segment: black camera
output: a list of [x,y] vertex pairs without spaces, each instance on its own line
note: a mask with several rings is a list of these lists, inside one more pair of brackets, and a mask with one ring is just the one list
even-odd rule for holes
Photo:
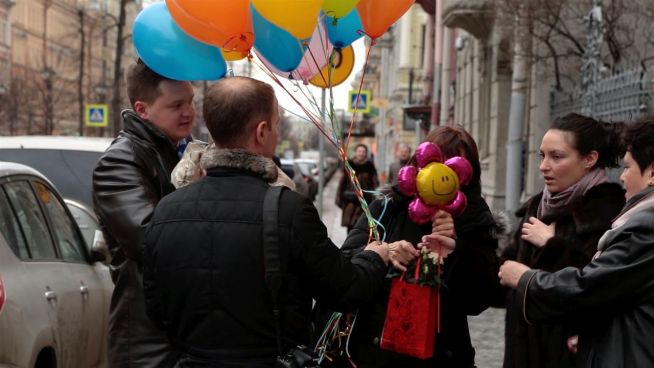
[[304,346],[298,346],[293,348],[283,356],[278,357],[276,361],[275,368],[316,368],[320,367],[319,363],[319,359],[316,353]]

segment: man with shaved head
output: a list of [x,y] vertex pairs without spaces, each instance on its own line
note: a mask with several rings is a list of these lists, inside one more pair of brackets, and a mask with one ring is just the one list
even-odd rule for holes
[[[207,176],[165,197],[157,207],[146,235],[144,283],[147,310],[154,322],[166,329],[172,343],[180,355],[179,367],[273,367],[276,357],[296,345],[309,343],[309,318],[313,299],[337,309],[351,308],[368,300],[381,285],[387,270],[389,244],[372,243],[349,263],[332,242],[311,201],[292,190],[282,189],[278,202],[276,245],[281,265],[281,287],[277,304],[279,314],[273,312],[275,308],[267,282],[263,227],[263,202],[270,185],[277,178],[277,170],[272,158],[276,148],[279,106],[271,85],[250,78],[232,76],[210,86],[205,96],[203,111],[206,125],[217,147],[203,154],[201,164]],[[406,244],[393,244],[394,248],[405,249]],[[278,349],[278,329],[282,347]],[[407,259],[414,255],[406,250]]]

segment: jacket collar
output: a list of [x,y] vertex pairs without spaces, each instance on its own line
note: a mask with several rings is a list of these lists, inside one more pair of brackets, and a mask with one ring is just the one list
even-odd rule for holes
[[215,168],[223,168],[244,170],[254,174],[268,182],[276,182],[278,175],[277,167],[271,159],[258,155],[252,153],[244,149],[220,149],[211,144],[202,156],[200,164],[203,169],[209,171]]
[[124,131],[141,139],[154,144],[159,147],[165,147],[167,146],[174,150],[177,150],[175,146],[165,134],[158,128],[150,122],[142,119],[132,110],[123,110],[122,115],[124,123]]

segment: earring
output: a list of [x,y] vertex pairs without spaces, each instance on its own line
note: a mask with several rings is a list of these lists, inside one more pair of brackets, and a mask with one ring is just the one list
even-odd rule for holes
[[652,187],[654,187],[654,182],[648,182],[647,186]]

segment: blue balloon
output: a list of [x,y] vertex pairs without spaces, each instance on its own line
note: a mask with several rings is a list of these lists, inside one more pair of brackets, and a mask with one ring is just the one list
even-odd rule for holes
[[288,32],[276,26],[262,16],[251,3],[250,7],[252,15],[253,28],[255,36],[254,46],[260,54],[264,56],[268,62],[281,71],[290,72],[297,68],[301,61],[306,48],[305,44],[310,38],[306,40],[301,40],[293,36]]
[[186,81],[199,80],[216,80],[222,78],[226,73],[227,67],[219,48],[205,44],[185,34],[172,18],[164,2],[160,2],[151,5],[143,9],[138,15],[134,21],[132,32],[134,45],[138,55],[145,64],[154,71],[169,79]]
[[357,10],[355,6],[348,14],[341,18],[336,19],[325,15],[325,25],[328,38],[333,45],[338,48],[343,48],[351,44],[363,36],[363,27]]

